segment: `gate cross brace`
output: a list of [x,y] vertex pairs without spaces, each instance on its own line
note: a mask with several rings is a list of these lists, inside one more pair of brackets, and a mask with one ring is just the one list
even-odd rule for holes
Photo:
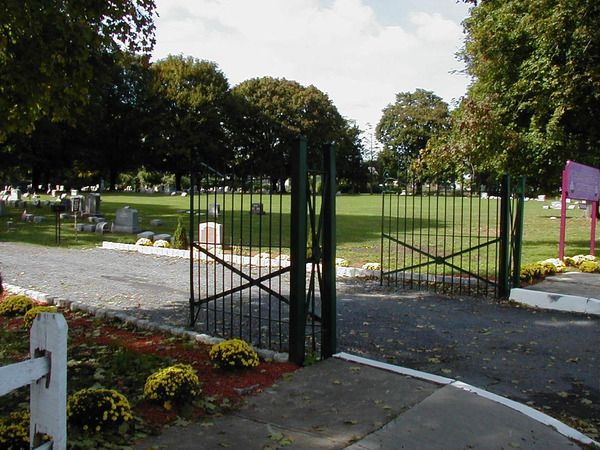
[[253,278],[234,266],[228,263],[223,259],[203,248],[198,245],[194,244],[194,247],[212,259],[225,267],[234,273],[245,279],[248,283],[232,288],[228,290],[205,298],[200,301],[193,302],[194,304],[199,305],[221,298],[248,288],[256,286],[289,305],[289,300],[277,292],[262,283],[270,279],[281,275],[291,271],[291,267],[286,267],[262,276],[258,278]]
[[475,278],[476,279],[489,284],[494,285],[495,283],[478,275],[468,271],[447,261],[447,260],[455,257],[496,243],[500,241],[500,237],[463,250],[444,256],[436,256],[393,237],[383,233],[383,237],[387,238],[392,241],[397,243],[427,257],[432,259],[432,260],[388,272],[383,272],[383,275],[391,275],[408,270],[433,264],[443,264],[462,273],[466,274]]

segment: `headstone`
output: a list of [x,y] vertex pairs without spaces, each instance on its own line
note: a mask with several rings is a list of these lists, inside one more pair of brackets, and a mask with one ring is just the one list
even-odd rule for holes
[[150,222],[151,226],[157,226],[155,227],[161,226],[163,225],[163,221],[160,219],[152,219]]
[[72,215],[69,213],[60,213],[60,219],[62,220],[66,220],[72,218]]
[[71,197],[71,212],[76,213],[83,213],[83,196],[75,195]]
[[84,224],[83,227],[83,231],[90,232],[95,232],[96,230],[96,224]]
[[172,240],[172,236],[169,234],[164,233],[162,234],[157,234],[153,236],[152,240],[154,241],[163,240],[171,242]]
[[261,215],[264,214],[263,205],[262,203],[252,203],[251,206],[251,214],[257,215]]
[[127,206],[117,210],[116,213],[116,217],[113,226],[112,231],[116,233],[136,233],[140,231],[139,226],[138,211],[134,209]]
[[74,226],[74,227],[76,231],[80,232],[84,231],[84,225],[86,224],[84,224],[79,223]]
[[102,234],[110,231],[110,227],[108,222],[100,222],[96,224],[96,228],[95,229],[96,233],[102,233]]
[[217,203],[212,203],[208,204],[208,209],[207,213],[209,217],[218,217],[220,214],[220,207],[221,205]]
[[74,196],[78,196],[79,193],[77,189],[71,189],[70,191],[70,195],[73,197]]
[[154,236],[155,233],[151,231],[145,231],[137,234],[137,238],[138,240],[143,238],[152,240]]
[[18,201],[20,201],[22,195],[20,189],[11,189],[9,200]]
[[199,245],[205,248],[220,247],[223,243],[223,225],[215,222],[206,222],[199,224]]
[[91,193],[86,196],[85,205],[85,212],[90,215],[100,215],[101,194],[97,193]]
[[48,219],[44,216],[34,216],[33,218],[33,222],[38,224],[46,221]]

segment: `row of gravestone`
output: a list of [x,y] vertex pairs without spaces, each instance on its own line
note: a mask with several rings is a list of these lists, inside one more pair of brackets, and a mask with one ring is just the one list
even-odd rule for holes
[[[210,217],[218,217],[221,213],[221,205],[218,203],[209,203],[207,207],[207,215]],[[250,214],[261,215],[265,214],[263,203],[251,203]]]
[[[92,216],[99,216],[101,199],[100,194],[93,193],[86,196],[81,196],[77,195],[70,198],[65,196],[60,199],[60,204],[64,206],[64,209],[76,213]],[[5,215],[7,206],[19,209],[27,209],[30,205],[37,208],[46,207],[51,208],[57,202],[47,201],[41,201],[38,196],[34,196],[29,200],[24,200],[22,195],[18,195],[12,196],[11,194],[19,190],[12,190],[10,194],[3,194],[0,198],[0,216]]]

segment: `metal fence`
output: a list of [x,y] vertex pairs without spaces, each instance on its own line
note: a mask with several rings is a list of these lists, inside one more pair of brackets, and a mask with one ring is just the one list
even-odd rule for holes
[[513,193],[510,176],[505,176],[498,185],[478,189],[466,188],[452,184],[433,184],[401,183],[396,180],[387,180],[382,198],[381,229],[381,277],[382,283],[416,289],[427,289],[450,294],[506,297],[513,283],[519,279],[522,228],[524,179],[519,180],[517,188]]
[[[335,213],[335,179],[327,175],[332,168],[312,174],[307,169],[307,142],[302,138],[292,155],[293,164],[291,182],[285,189],[270,176],[247,176],[223,175],[205,165],[191,177],[198,191],[190,196],[190,241],[195,257],[190,259],[190,326],[216,336],[241,338],[259,347],[290,353],[290,360],[301,364],[307,355],[326,356],[333,354],[335,345],[335,314],[331,315],[331,304],[335,308],[335,278],[329,273],[334,267],[335,255],[331,222]],[[335,151],[328,147],[324,157]],[[332,178],[333,186],[327,185]],[[317,190],[317,177],[320,182]]]

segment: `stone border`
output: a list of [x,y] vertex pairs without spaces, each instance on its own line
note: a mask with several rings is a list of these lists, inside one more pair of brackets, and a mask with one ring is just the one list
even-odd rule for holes
[[[161,256],[175,257],[189,259],[190,250],[184,250],[127,244],[103,241],[101,248],[112,250],[128,251]],[[232,255],[224,255],[224,259],[235,264],[246,266],[265,267],[286,267],[290,266],[289,259],[279,258],[271,259],[266,257],[254,256],[255,257]],[[336,269],[336,275],[340,277],[355,278],[365,278],[380,279],[380,270],[370,270],[359,268],[338,266]],[[196,251],[194,254],[194,259],[208,260],[205,254]]]
[[[194,341],[209,345],[213,345],[224,341],[225,339],[204,334],[178,327],[156,323],[145,319],[139,319],[122,312],[113,311],[103,308],[94,306],[78,301],[74,301],[61,297],[51,295],[37,291],[20,287],[15,285],[4,283],[3,285],[5,290],[13,294],[25,295],[40,303],[57,306],[61,308],[73,311],[81,311],[99,318],[116,319],[126,324],[130,324],[140,329],[152,331],[159,331],[177,336],[186,337]],[[265,349],[255,348],[258,354],[265,360],[272,360],[278,362],[288,362],[290,356],[286,353],[281,353]]]
[[516,302],[532,307],[560,311],[581,313],[600,316],[600,299],[595,298],[539,291],[533,289],[511,288],[509,299]]
[[335,358],[389,371],[395,373],[412,377],[439,384],[450,386],[475,394],[492,401],[519,412],[542,424],[553,428],[562,435],[581,443],[588,445],[594,445],[600,447],[600,442],[597,442],[584,434],[572,428],[560,421],[548,415],[528,406],[482,389],[473,386],[460,381],[390,364],[377,361],[343,352],[333,355]]

